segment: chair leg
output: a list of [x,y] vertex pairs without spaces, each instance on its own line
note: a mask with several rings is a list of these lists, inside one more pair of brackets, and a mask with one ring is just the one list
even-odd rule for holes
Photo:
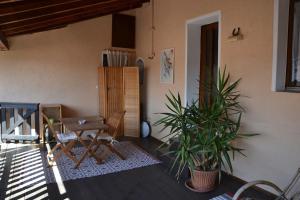
[[55,162],[58,157],[60,157],[62,152],[58,152],[55,156],[54,153],[57,149],[62,147],[61,144],[56,144],[50,151],[47,155],[48,161],[48,163],[50,167],[53,166],[53,162]]
[[76,142],[74,139],[73,141],[71,141],[66,145],[65,149],[70,152],[72,152],[70,153],[76,155],[70,150],[75,146]]
[[[97,151],[101,144],[101,143],[98,142],[96,138],[95,138],[89,146],[88,149],[88,153],[90,156],[95,158],[97,162],[97,164],[101,164],[103,162],[102,158],[98,157],[96,154]],[[96,147],[94,149],[93,147],[96,143]]]
[[85,151],[85,152],[80,159],[76,162],[75,169],[77,169],[81,163],[88,153],[88,151]]
[[110,151],[116,154],[117,156],[123,160],[125,160],[125,157],[118,151],[111,145],[113,144],[108,143],[110,144],[104,143],[104,145],[108,147]]
[[72,160],[77,164],[78,160],[76,159],[76,155],[70,150],[76,145],[76,141],[74,140],[70,141],[65,147],[62,147],[62,150],[66,155],[68,157]]
[[67,148],[70,153],[73,157],[76,157],[76,155],[71,151],[76,144],[76,141],[74,140],[72,141],[67,144]]
[[76,163],[78,163],[78,161],[75,156],[72,155],[70,151],[66,151],[65,153],[67,157],[74,161]]
[[96,153],[99,148],[101,144],[100,142],[97,142],[97,144],[95,148],[91,150],[93,152],[90,153],[90,157],[92,157],[92,154],[96,154]]
[[90,155],[95,158],[95,159],[97,163],[97,164],[101,164],[103,162],[101,158],[97,157],[97,154],[96,156],[95,152],[92,147],[96,144],[98,145],[97,140],[97,138],[94,138],[92,142],[88,145],[81,139],[79,137],[79,141],[82,142],[80,143],[86,147],[86,151],[85,152],[78,161],[76,165],[75,164],[75,168],[78,168],[80,164],[87,155]]
[[[71,150],[74,146],[76,143],[76,141],[72,141],[68,143],[65,147],[61,144],[56,144],[54,148],[52,149],[51,150],[48,154],[49,160],[51,159],[51,163],[48,164],[51,166],[52,166],[54,161],[55,163],[59,157],[64,153],[72,160],[76,163],[77,163],[77,161],[75,155]],[[59,148],[62,150],[60,151],[58,151],[54,156],[54,152]],[[50,155],[53,155],[53,158],[50,158]]]
[[62,155],[63,151],[63,149],[61,146],[61,151],[58,151],[55,156],[53,153],[53,157],[54,156],[52,160],[54,161],[52,162],[56,162],[58,158]]
[[50,154],[54,155],[53,154],[57,149],[58,148],[60,147],[60,144],[56,144],[53,148],[53,150],[52,148],[48,154],[48,155],[52,155]]

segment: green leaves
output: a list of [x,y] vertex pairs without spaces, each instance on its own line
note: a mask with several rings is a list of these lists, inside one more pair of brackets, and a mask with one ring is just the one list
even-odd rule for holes
[[[199,99],[191,103],[191,105],[183,106],[179,93],[175,96],[171,91],[166,95],[167,101],[166,106],[169,112],[159,113],[163,117],[154,124],[162,126],[162,131],[169,127],[170,131],[165,137],[175,137],[179,139],[179,144],[177,149],[172,152],[176,157],[172,168],[178,164],[176,177],[179,177],[186,165],[191,169],[198,169],[206,171],[220,169],[222,164],[226,168],[228,167],[231,173],[233,169],[231,159],[235,157],[235,152],[242,154],[243,149],[232,146],[232,141],[238,138],[247,138],[258,134],[244,134],[238,133],[240,127],[241,119],[244,108],[240,105],[239,100],[241,96],[237,88],[241,79],[230,83],[230,76],[225,67],[223,72],[219,71],[218,80],[213,89],[214,93],[211,103],[200,103]],[[228,155],[232,151],[232,158]]]

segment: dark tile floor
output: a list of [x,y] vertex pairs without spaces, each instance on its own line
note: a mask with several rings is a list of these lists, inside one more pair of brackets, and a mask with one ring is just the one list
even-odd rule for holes
[[[55,183],[50,184],[46,184],[42,178],[42,173],[38,170],[39,165],[38,161],[26,162],[20,162],[21,157],[26,153],[34,152],[39,146],[30,145],[25,147],[20,144],[11,144],[9,148],[2,147],[0,154],[0,199],[30,199],[77,200],[91,200],[95,199],[104,200],[179,200],[205,200],[227,192],[234,193],[244,182],[231,176],[224,175],[221,183],[213,192],[202,194],[192,192],[185,188],[183,184],[179,182],[169,173],[169,169],[166,164],[162,164],[145,167],[127,171],[100,176],[63,182],[63,186]],[[130,140],[151,154],[156,155],[156,149],[161,143],[153,138],[143,139],[138,139],[122,138],[122,140]],[[263,200],[272,199],[272,195],[264,192],[259,192],[256,190],[251,190],[247,193]],[[31,165],[31,169],[27,168],[24,172],[20,173],[20,165]],[[24,184],[24,178],[27,181],[31,181],[35,184],[29,185]],[[31,177],[25,176],[28,171]]]

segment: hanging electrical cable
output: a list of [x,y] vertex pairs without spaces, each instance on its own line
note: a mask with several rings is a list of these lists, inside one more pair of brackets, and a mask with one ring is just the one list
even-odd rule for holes
[[155,55],[154,46],[154,33],[155,29],[154,20],[154,0],[152,0],[151,3],[152,15],[152,19],[150,20],[152,20],[151,24],[152,22],[151,27],[151,38],[152,36],[151,40],[152,38],[151,45],[151,56],[148,57],[148,59],[154,59]]

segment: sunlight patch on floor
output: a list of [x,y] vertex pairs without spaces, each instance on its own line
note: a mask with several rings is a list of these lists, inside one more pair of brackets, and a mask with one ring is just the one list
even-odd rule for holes
[[[15,198],[19,196],[25,195],[26,192],[33,190],[42,186],[46,185],[46,182],[44,181],[41,182],[36,184],[30,187],[25,190],[22,190],[18,192],[14,193],[11,196],[10,194],[10,198]],[[22,189],[24,187],[22,184],[22,186],[14,188],[16,190]],[[7,195],[12,193],[13,192],[15,191],[13,190],[8,191],[6,193]]]
[[[31,147],[33,146],[38,147],[38,145],[28,144],[23,144],[17,143],[19,144],[11,143],[2,143],[1,145],[1,149],[12,150],[17,150],[18,147],[19,148],[26,147],[31,146]],[[31,150],[35,150],[37,149],[33,149]],[[22,154],[24,153],[19,153]],[[18,155],[17,153],[16,155]],[[17,145],[17,148],[16,147]]]
[[19,166],[20,167],[15,167],[14,169],[15,171],[22,170],[22,169],[25,170],[28,168],[26,167],[33,167],[37,165],[38,164],[40,164],[40,161],[38,160],[33,162],[32,162]]
[[43,167],[38,168],[33,170],[31,170],[25,173],[21,173],[21,174],[16,176],[16,174],[14,174],[15,176],[9,179],[9,182],[14,182],[12,181],[18,180],[22,178],[26,177],[32,174],[37,173],[41,171],[43,171]]
[[[54,175],[59,191],[61,195],[66,193],[66,190],[60,174],[57,166],[56,162],[53,162],[52,170],[53,170]],[[47,149],[48,153],[51,151],[50,145],[48,144],[46,144]]]
[[[7,191],[5,192],[6,196],[5,200],[16,199],[47,199],[48,195],[47,190],[45,174],[43,168],[41,153],[39,149],[32,149],[23,152],[14,154],[11,161],[9,177],[7,187]],[[17,151],[22,147],[27,146],[27,145],[18,144],[14,144],[10,146],[8,145],[10,151],[15,149],[12,148],[13,145]]]
[[[37,190],[32,191],[28,194],[26,195],[24,199],[28,199],[33,197],[36,196],[38,197],[34,198],[35,199],[43,199],[47,197],[48,197],[48,193],[45,193],[46,190],[47,192],[47,187],[45,187],[47,186],[43,187]],[[41,193],[43,194],[40,194]]]
[[39,152],[37,151],[29,153],[28,154],[19,156],[14,159],[14,163],[20,162],[25,160],[32,159],[32,158],[40,156]]
[[44,172],[43,171],[39,171],[38,173],[33,174],[29,176],[29,175],[20,176],[18,177],[10,178],[8,182],[10,183],[7,187],[9,188],[13,186],[17,185],[25,181],[28,181],[32,179],[37,179],[35,178],[41,176],[39,175],[44,175]]
[[16,167],[22,166],[28,164],[29,164],[35,161],[40,162],[41,162],[41,157],[39,156],[40,157],[30,158],[32,159],[28,158],[27,160],[25,159],[20,162],[14,162],[13,160],[12,165],[14,165]]
[[42,164],[40,163],[38,164],[37,164],[33,166],[26,167],[26,169],[19,168],[21,169],[17,171],[15,171],[14,176],[20,175],[21,174],[29,172],[27,171],[35,170],[35,168],[41,168],[42,166]]
[[[5,194],[5,200],[18,199],[32,199],[37,200],[48,199],[49,195],[47,191],[47,184],[44,170],[43,166],[42,156],[45,156],[41,152],[37,145],[35,145],[37,148],[26,150],[21,151],[23,147],[34,146],[31,144],[17,144],[11,143],[9,144],[1,144],[0,161],[0,181],[4,173],[5,167],[6,161],[7,163],[6,155],[12,154],[12,157],[10,161],[9,175],[7,182]],[[60,195],[66,194],[66,189],[64,185],[63,181],[58,168],[55,162],[51,168],[53,172],[57,185]],[[46,144],[47,149],[48,153],[51,150],[49,144]],[[70,200],[69,198],[65,197],[64,200]]]
[[5,166],[6,161],[6,157],[1,157],[0,160],[0,180],[1,182],[2,178]]

